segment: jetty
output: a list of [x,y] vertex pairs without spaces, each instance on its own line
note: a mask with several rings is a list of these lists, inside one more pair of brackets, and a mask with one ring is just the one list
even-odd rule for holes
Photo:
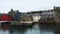
[[25,22],[13,21],[0,21],[0,26],[9,25],[11,26],[16,25],[33,25],[35,23],[31,21],[29,22]]

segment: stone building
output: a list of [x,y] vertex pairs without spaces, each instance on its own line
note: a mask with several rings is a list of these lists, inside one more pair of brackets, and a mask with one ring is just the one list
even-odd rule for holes
[[20,10],[14,11],[16,10],[10,9],[12,10],[8,12],[8,15],[10,15],[14,17],[15,21],[20,21],[20,17],[22,14],[22,13],[18,11]]
[[55,17],[56,23],[60,23],[60,7],[54,7],[54,9],[52,10],[54,10],[56,14],[56,19]]
[[25,14],[21,16],[20,22],[29,22],[33,21],[33,20],[32,16],[28,14]]
[[44,11],[46,12],[41,13],[41,19],[53,18],[55,17],[55,12],[53,11]]
[[50,21],[50,23],[53,22],[54,22],[55,18],[55,12],[52,10],[47,10],[41,13],[41,20],[40,18],[39,22],[45,22],[49,23]]

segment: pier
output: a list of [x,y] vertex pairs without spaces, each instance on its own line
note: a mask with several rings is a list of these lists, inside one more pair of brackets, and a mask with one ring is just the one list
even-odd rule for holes
[[35,23],[32,21],[28,22],[24,22],[14,21],[0,21],[0,26],[5,25],[12,25],[10,26],[15,25],[33,25]]

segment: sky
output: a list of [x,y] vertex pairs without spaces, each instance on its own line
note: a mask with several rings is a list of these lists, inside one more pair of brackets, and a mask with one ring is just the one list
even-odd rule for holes
[[9,9],[19,10],[21,12],[26,12],[35,11],[46,10],[53,9],[53,6],[60,6],[60,0],[0,0],[0,13],[7,13],[11,10]]

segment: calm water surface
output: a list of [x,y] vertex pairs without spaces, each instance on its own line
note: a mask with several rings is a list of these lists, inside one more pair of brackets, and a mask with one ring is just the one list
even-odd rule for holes
[[41,25],[36,24],[32,26],[14,26],[7,28],[9,27],[1,27],[0,30],[0,34],[60,34],[60,25],[56,25],[48,24],[49,25],[45,24],[39,24]]

